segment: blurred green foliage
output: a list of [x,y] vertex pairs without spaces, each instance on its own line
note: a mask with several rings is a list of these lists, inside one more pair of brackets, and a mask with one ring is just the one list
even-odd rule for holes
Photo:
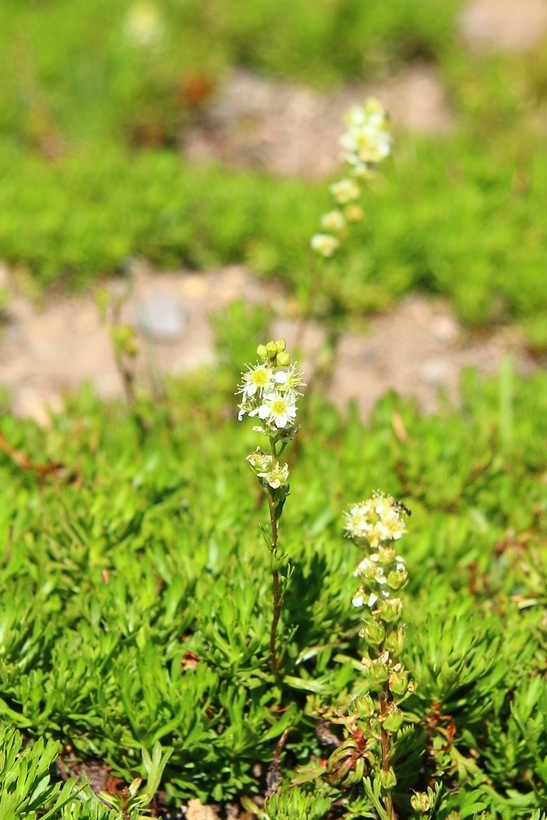
[[0,132],[9,139],[53,154],[74,142],[108,138],[147,144],[168,143],[176,138],[178,128],[206,96],[223,71],[234,65],[245,65],[278,75],[321,85],[398,65],[409,59],[436,59],[453,41],[459,0],[405,0],[392,7],[381,0],[319,0],[312,4],[304,0],[256,0],[252,4],[236,0],[184,0],[79,0],[77,6],[69,0],[50,0],[46,2],[5,0],[0,9],[0,69],[4,78],[0,92]]
[[[46,164],[39,159],[7,152],[0,156],[3,184],[0,190],[0,244],[4,258],[16,265],[24,265],[46,286],[59,280],[71,287],[83,287],[99,273],[118,273],[129,256],[140,253],[159,265],[201,268],[242,260],[264,275],[283,279],[294,291],[312,273],[308,242],[327,197],[324,184],[273,180],[268,177],[216,167],[187,167],[168,151],[137,153],[129,164],[122,150],[106,149],[70,158],[58,165]],[[449,297],[460,317],[467,323],[478,325],[515,320],[522,325],[533,347],[547,347],[544,251],[547,241],[543,204],[547,180],[547,161],[540,141],[529,139],[475,148],[472,139],[458,135],[433,146],[428,138],[407,139],[399,145],[394,164],[365,197],[366,221],[354,232],[345,256],[324,265],[316,303],[319,314],[359,315],[391,305],[398,298],[417,289]]]
[[201,114],[212,90],[230,67],[238,65],[322,86],[346,79],[381,76],[416,59],[436,62],[459,122],[451,135],[418,138],[397,134],[394,164],[369,195],[367,220],[343,259],[325,267],[316,303],[318,314],[343,316],[381,309],[416,288],[449,297],[462,321],[475,325],[517,320],[533,349],[546,349],[543,194],[547,166],[537,125],[547,100],[547,64],[542,47],[521,56],[473,55],[456,47],[459,0],[406,0],[398,5],[357,0],[275,3],[271,0],[216,0],[210,3],[143,0],[71,4],[65,0],[21,3],[7,0],[0,7],[0,133],[4,139],[0,159],[0,258],[29,273],[38,284],[82,287],[96,277],[121,271],[128,257],[141,253],[160,267],[203,267],[243,260],[263,275],[280,277],[299,294],[310,266],[307,243],[327,200],[323,184],[273,180],[259,174],[185,166],[174,149],[185,127]]

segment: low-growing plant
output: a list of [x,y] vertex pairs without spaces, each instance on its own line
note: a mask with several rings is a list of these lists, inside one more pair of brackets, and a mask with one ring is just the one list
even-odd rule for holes
[[260,422],[252,428],[268,440],[268,453],[260,447],[246,457],[248,462],[266,496],[269,510],[269,530],[262,529],[271,557],[271,568],[273,591],[273,607],[270,631],[269,654],[273,675],[280,681],[283,677],[280,658],[277,651],[277,634],[286,586],[290,581],[291,567],[278,542],[280,520],[289,491],[289,465],[279,460],[286,447],[298,432],[297,417],[297,402],[300,395],[299,388],[302,384],[302,375],[290,361],[284,340],[270,342],[257,348],[258,363],[242,374],[242,382],[238,390],[241,397],[238,417],[241,421],[245,415]]

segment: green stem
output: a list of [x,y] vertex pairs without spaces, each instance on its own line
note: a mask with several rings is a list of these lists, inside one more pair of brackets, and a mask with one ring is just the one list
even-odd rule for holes
[[[280,666],[276,648],[277,637],[277,633],[283,602],[280,591],[280,576],[278,568],[272,568],[273,607],[270,633],[269,654],[272,671],[277,681],[280,682],[282,678],[280,670]],[[271,549],[272,561],[277,561],[278,533],[278,528],[279,524],[276,511],[276,505],[271,491],[267,493],[270,517],[271,535]],[[272,457],[272,466],[277,465],[277,456],[276,445],[274,439],[270,438],[271,451]]]
[[[390,750],[389,735],[382,725],[381,732],[381,738],[382,770],[387,772],[390,768]],[[393,800],[391,790],[384,795],[384,805],[387,817],[391,820],[396,820],[396,815],[394,811]],[[382,715],[387,714],[388,706],[389,689],[388,693],[384,693],[381,697],[380,702],[380,711]]]

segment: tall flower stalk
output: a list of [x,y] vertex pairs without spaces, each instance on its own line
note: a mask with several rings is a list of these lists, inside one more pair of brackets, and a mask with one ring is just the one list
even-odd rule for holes
[[[303,285],[301,296],[302,308],[302,319],[297,336],[297,343],[301,345],[307,322],[311,319],[316,307],[316,295],[323,292],[320,282],[325,270],[324,266],[341,251],[355,224],[360,222],[366,217],[362,202],[366,185],[375,175],[380,164],[390,155],[392,141],[387,114],[381,103],[372,97],[361,106],[354,106],[348,112],[345,118],[347,129],[340,139],[341,152],[339,158],[343,173],[329,188],[333,200],[331,208],[321,216],[319,230],[310,238],[310,246],[313,253],[310,277]],[[316,376],[329,375],[335,362],[341,322],[331,321],[328,335],[316,369]],[[332,316],[337,310],[330,310]]]
[[366,501],[353,505],[345,515],[345,534],[362,550],[362,557],[354,572],[359,584],[351,602],[361,613],[362,627],[359,633],[365,644],[362,659],[363,677],[360,694],[353,699],[347,714],[341,719],[348,735],[327,761],[327,775],[332,783],[338,787],[362,783],[366,793],[382,820],[395,820],[392,792],[398,782],[392,761],[397,735],[406,720],[401,706],[414,687],[402,659],[405,642],[405,626],[403,622],[403,602],[399,594],[409,580],[404,559],[396,550],[394,544],[405,532],[405,523],[410,511],[390,496],[379,492]]
[[282,678],[279,656],[277,650],[277,634],[283,603],[284,588],[283,583],[289,577],[282,578],[281,571],[286,562],[286,556],[280,548],[278,536],[280,519],[289,490],[289,467],[280,458],[289,442],[293,439],[299,429],[296,422],[299,387],[303,384],[302,375],[290,361],[284,340],[270,342],[257,348],[258,361],[244,372],[236,395],[240,395],[238,419],[242,420],[245,416],[258,420],[252,429],[267,439],[266,448],[258,446],[255,451],[247,456],[247,460],[267,498],[269,510],[269,529],[264,530],[271,557],[273,604],[269,648],[270,665],[277,680]]

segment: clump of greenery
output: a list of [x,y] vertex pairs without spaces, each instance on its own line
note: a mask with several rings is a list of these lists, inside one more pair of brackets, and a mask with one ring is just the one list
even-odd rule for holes
[[[172,805],[183,799],[224,800],[265,791],[265,781],[254,774],[257,762],[267,771],[276,758],[284,784],[279,805],[313,805],[316,793],[338,813],[375,811],[359,784],[338,795],[301,783],[301,798],[289,787],[297,769],[333,751],[321,739],[321,708],[345,710],[363,680],[360,612],[352,605],[354,554],[339,537],[340,510],[345,498],[365,496],[370,486],[382,486],[412,506],[412,535],[404,552],[410,578],[404,592],[407,629],[404,661],[417,686],[405,708],[414,715],[413,732],[404,735],[392,764],[398,780],[394,805],[406,805],[414,792],[426,793],[431,777],[441,784],[437,816],[485,810],[493,816],[529,818],[546,801],[544,697],[542,634],[546,568],[541,534],[545,516],[543,444],[547,430],[539,398],[546,385],[543,373],[528,381],[506,378],[485,385],[468,378],[461,408],[426,418],[410,404],[386,396],[366,428],[353,413],[343,418],[316,395],[305,399],[312,404],[301,438],[297,477],[283,513],[284,546],[293,568],[277,633],[283,636],[284,700],[269,663],[271,570],[269,551],[256,548],[256,504],[241,457],[242,439],[253,449],[255,433],[237,424],[232,388],[221,392],[212,373],[169,387],[175,425],[167,426],[161,409],[150,409],[152,425],[142,444],[132,414],[120,405],[102,405],[86,390],[45,430],[5,414],[2,434],[33,463],[55,461],[65,464],[43,478],[1,455],[0,472],[3,489],[0,528],[6,548],[0,569],[1,611],[0,713],[3,724],[20,729],[30,756],[34,738],[70,746],[79,759],[100,758],[128,784],[147,776],[141,755],[159,742],[168,759],[160,783]],[[278,759],[274,753],[287,729]]]
[[[45,287],[59,281],[81,288],[101,273],[116,272],[129,255],[139,253],[161,266],[205,267],[244,260],[265,276],[279,278],[305,300],[310,260],[300,238],[314,233],[318,213],[329,208],[323,184],[274,181],[265,177],[213,168],[184,168],[171,154],[140,154],[128,165],[119,150],[70,159],[55,167],[6,153],[0,159],[4,181],[0,193],[0,242],[3,257],[16,266],[28,268]],[[365,222],[355,226],[345,244],[343,260],[332,259],[324,266],[314,301],[317,315],[356,316],[391,305],[404,294],[418,290],[448,296],[462,320],[474,326],[507,321],[519,321],[533,346],[545,349],[542,248],[546,244],[541,195],[547,183],[547,163],[538,143],[498,144],[483,150],[465,137],[455,137],[439,143],[426,138],[398,143],[397,168],[386,165],[369,198]],[[120,183],[107,198],[109,182],[114,176]],[[452,196],[445,196],[448,181]]]

